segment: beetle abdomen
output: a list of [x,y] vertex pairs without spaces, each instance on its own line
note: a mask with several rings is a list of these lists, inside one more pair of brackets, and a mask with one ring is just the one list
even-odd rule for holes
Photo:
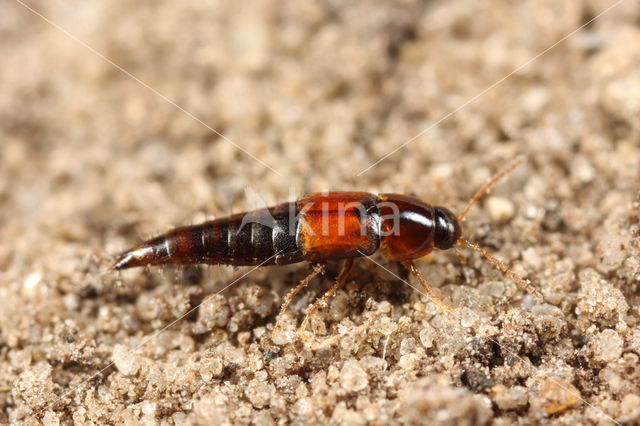
[[303,257],[296,244],[295,225],[289,222],[295,219],[295,203],[286,203],[272,208],[234,215],[196,225],[176,228],[164,234],[144,242],[134,248],[123,253],[113,263],[114,269],[123,269],[136,266],[163,264],[230,264],[240,266],[248,266],[286,264],[303,261]]

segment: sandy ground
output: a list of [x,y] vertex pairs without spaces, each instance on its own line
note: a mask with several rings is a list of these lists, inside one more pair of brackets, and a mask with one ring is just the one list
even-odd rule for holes
[[[371,2],[224,2],[29,1],[29,5],[141,81],[134,80],[15,1],[0,3],[0,300],[0,421],[13,423],[280,424],[324,423],[345,424],[637,424],[640,420],[639,212],[640,150],[640,11],[636,1],[627,0],[491,89],[485,90],[614,3],[602,0]],[[324,344],[288,343],[311,301],[329,287],[337,264],[292,302],[280,335],[270,338],[282,296],[310,270],[305,264],[259,269],[221,267],[136,269],[119,274],[105,270],[109,258],[143,238],[170,228],[253,208],[258,198],[269,204],[293,199],[302,193],[329,189],[408,193],[459,212],[485,180],[520,154],[528,160],[472,210],[463,233],[501,258],[540,289],[546,300],[538,304],[476,253],[463,250],[469,261],[463,266],[453,252],[439,252],[419,265],[427,279],[456,311],[446,315],[404,282],[417,283],[381,256],[359,260],[345,288],[312,320],[308,331]],[[368,166],[426,129],[430,129],[374,167]],[[203,124],[213,127],[235,144],[223,140]]]

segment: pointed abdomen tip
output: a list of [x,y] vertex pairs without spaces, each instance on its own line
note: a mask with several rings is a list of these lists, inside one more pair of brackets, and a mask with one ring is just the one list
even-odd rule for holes
[[124,252],[115,258],[109,267],[114,270],[120,270],[133,267],[144,266],[155,263],[153,262],[155,255],[153,247],[145,244]]

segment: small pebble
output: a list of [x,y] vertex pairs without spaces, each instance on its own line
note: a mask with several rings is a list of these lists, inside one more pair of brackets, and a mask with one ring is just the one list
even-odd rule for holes
[[30,291],[34,289],[42,279],[42,274],[39,272],[34,272],[27,276],[27,277],[24,282],[24,289],[28,291]]
[[479,318],[476,312],[464,306],[461,311],[461,316],[460,318],[462,327],[469,328],[473,327],[477,322]]
[[39,409],[44,408],[44,404],[48,403],[50,395],[52,395],[54,390],[54,384],[52,375],[53,369],[47,362],[41,361],[27,368],[21,373],[16,381],[11,388],[11,392],[14,399],[23,403],[31,409]]
[[390,335],[396,331],[398,327],[397,323],[393,321],[388,317],[384,316],[386,317],[381,317],[379,321],[378,322],[378,327],[379,332],[386,336]]
[[138,371],[140,367],[140,363],[138,359],[132,351],[125,345],[117,344],[114,348],[112,355],[112,360],[117,368],[123,375],[128,376],[135,375]]
[[640,414],[640,395],[632,394],[628,394],[623,397],[621,404],[621,410],[625,415],[629,415],[635,413]]
[[600,271],[605,273],[619,268],[629,255],[627,248],[630,243],[629,238],[622,235],[606,233],[600,240],[597,250],[600,255],[597,267]]
[[579,180],[584,183],[588,183],[592,181],[596,177],[596,173],[593,167],[586,156],[582,155],[578,155],[571,164],[571,173]]
[[272,385],[260,380],[254,379],[248,383],[245,389],[245,394],[248,399],[255,408],[259,409],[264,407],[268,405],[270,400],[270,396],[275,392],[275,387]]
[[515,212],[515,207],[512,201],[507,198],[503,197],[496,196],[492,196],[487,199],[486,203],[486,207],[489,214],[492,220],[497,221],[504,221],[508,220],[512,218]]
[[412,371],[417,369],[419,364],[419,356],[416,354],[407,354],[401,356],[398,362],[398,367],[403,370]]
[[205,299],[198,309],[198,324],[202,325],[204,330],[208,331],[212,328],[217,327],[224,327],[227,323],[229,319],[230,313],[227,300],[223,295],[215,295]]
[[157,407],[157,403],[153,402],[150,402],[146,401],[148,402],[143,403],[141,409],[142,413],[146,416],[151,417],[155,415],[156,413]]
[[428,349],[432,347],[433,345],[433,341],[435,337],[436,330],[432,327],[429,325],[425,325],[423,329],[420,332],[419,337],[421,342],[424,347]]
[[611,284],[602,278],[602,276],[592,269],[585,269],[579,275],[580,285],[580,289],[578,293],[578,302],[575,309],[576,314],[590,320],[604,325],[611,326],[619,322],[622,317],[628,311],[629,306],[622,292]]
[[365,389],[368,385],[368,378],[367,374],[356,360],[347,360],[344,364],[340,374],[340,378],[342,386],[345,390],[352,392],[357,392]]
[[542,400],[542,406],[548,415],[564,412],[577,404],[581,401],[580,392],[572,385],[563,379],[557,378],[550,378],[541,383],[539,389],[539,396]]
[[504,293],[505,289],[505,285],[503,281],[489,281],[479,286],[479,290],[482,295],[490,296],[496,298],[502,297]]
[[620,358],[622,354],[623,346],[624,342],[622,337],[615,331],[611,329],[603,330],[598,337],[598,350],[596,352],[596,357],[606,362],[612,362]]
[[209,361],[202,361],[200,371],[200,375],[204,382],[208,382],[214,378],[218,378],[222,376],[224,366],[222,361],[218,358],[214,358]]
[[55,426],[60,425],[60,420],[56,414],[52,411],[48,410],[49,411],[46,411],[42,419],[42,424],[45,426]]
[[515,386],[508,388],[501,384],[492,387],[493,396],[493,400],[501,410],[517,410],[526,407],[528,400],[528,395],[526,389],[522,386]]
[[527,266],[533,269],[540,269],[542,266],[542,260],[538,253],[534,247],[529,247],[522,252],[522,257]]
[[403,339],[400,345],[400,355],[404,355],[412,353],[416,351],[417,343],[415,339],[411,337]]
[[359,362],[362,367],[366,370],[368,374],[377,375],[381,374],[383,372],[387,369],[388,365],[387,361],[381,358],[377,357],[369,356],[364,356]]

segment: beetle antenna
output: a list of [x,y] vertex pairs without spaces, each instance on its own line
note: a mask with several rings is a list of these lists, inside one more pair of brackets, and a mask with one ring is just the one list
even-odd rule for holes
[[464,221],[472,205],[474,205],[483,195],[489,191],[491,187],[501,179],[510,173],[524,162],[525,158],[524,156],[519,156],[505,169],[490,179],[491,180],[481,187],[471,199],[461,214],[456,218],[459,222]]
[[543,297],[539,291],[531,284],[529,280],[525,280],[508,268],[502,261],[488,253],[486,250],[476,244],[460,238],[456,241],[480,253],[500,270],[508,277],[518,284],[520,287],[529,293],[539,302],[543,301]]

